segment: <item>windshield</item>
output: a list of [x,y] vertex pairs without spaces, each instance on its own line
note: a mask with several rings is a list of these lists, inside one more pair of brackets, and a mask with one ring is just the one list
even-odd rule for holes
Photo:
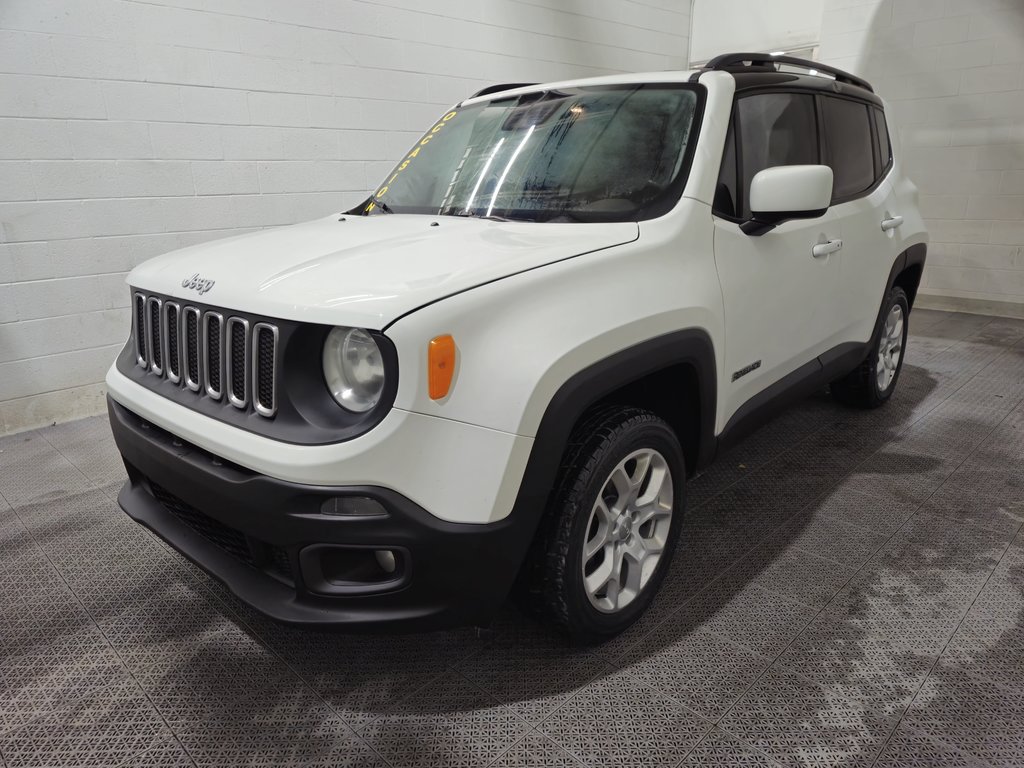
[[697,91],[691,86],[669,83],[620,86],[585,87],[532,93],[459,107],[443,116],[407,154],[376,192],[353,212],[368,215],[395,213],[491,217],[537,221],[620,221],[647,218],[666,212],[681,195],[698,101]]

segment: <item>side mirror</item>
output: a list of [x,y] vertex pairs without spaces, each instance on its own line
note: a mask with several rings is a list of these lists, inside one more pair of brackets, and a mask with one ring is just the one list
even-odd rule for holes
[[750,203],[752,218],[741,225],[741,231],[751,236],[760,236],[787,220],[816,218],[825,214],[831,202],[833,187],[833,172],[830,167],[822,165],[774,166],[761,171],[754,176],[750,188]]

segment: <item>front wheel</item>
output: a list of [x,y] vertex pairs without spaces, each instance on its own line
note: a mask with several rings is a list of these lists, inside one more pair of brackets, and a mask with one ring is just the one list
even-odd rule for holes
[[636,621],[654,597],[668,568],[680,529],[684,499],[685,465],[680,443],[669,425],[653,414],[635,408],[617,407],[594,412],[579,425],[561,467],[559,482],[548,509],[528,565],[530,595],[536,607],[579,642],[596,643],[619,633]]
[[902,367],[908,332],[909,305],[905,291],[897,286],[892,288],[887,298],[873,337],[868,356],[856,369],[843,379],[832,383],[831,391],[840,402],[860,408],[875,408],[885,403],[895,389]]

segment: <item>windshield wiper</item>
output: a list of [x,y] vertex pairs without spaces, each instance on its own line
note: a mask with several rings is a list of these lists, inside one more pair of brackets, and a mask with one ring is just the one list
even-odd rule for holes
[[381,200],[374,200],[376,206],[380,208],[383,213],[387,214],[394,214],[395,212],[390,206]]
[[506,222],[517,221],[530,222],[535,220],[533,219],[521,218],[510,218],[498,215],[479,215],[468,211],[458,212],[460,213],[448,214],[459,217],[474,218],[493,221]]

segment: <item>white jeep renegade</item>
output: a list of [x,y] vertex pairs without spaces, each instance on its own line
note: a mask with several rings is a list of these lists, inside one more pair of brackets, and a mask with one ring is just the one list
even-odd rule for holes
[[486,622],[513,587],[578,640],[598,641],[628,627],[650,603],[667,571],[680,530],[686,480],[783,403],[827,384],[842,401],[867,408],[884,404],[895,388],[927,246],[915,188],[902,174],[881,101],[863,80],[816,63],[748,53],[720,56],[700,71],[615,76],[543,85],[502,85],[479,92],[442,116],[363,205],[320,220],[192,247],[147,262],[130,273],[133,334],[108,375],[110,423],[130,477],[119,497],[121,506],[263,613],[282,621],[313,626],[423,628]]

